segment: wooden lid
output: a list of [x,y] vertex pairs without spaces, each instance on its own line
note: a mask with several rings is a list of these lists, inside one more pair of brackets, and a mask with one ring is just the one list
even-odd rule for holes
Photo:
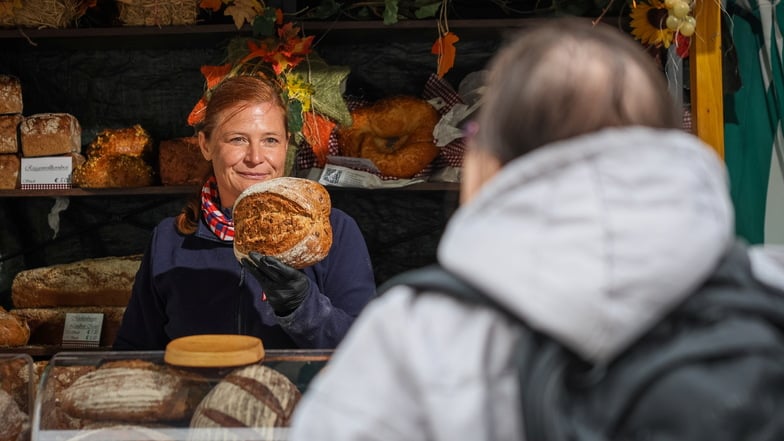
[[257,337],[242,335],[218,334],[205,334],[182,337],[173,340],[167,345],[164,356],[164,361],[172,365],[190,367],[228,367],[245,365],[255,363],[264,358],[264,348],[261,340]]

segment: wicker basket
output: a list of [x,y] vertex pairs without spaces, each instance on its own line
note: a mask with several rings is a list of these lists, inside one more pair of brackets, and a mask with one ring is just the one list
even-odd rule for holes
[[78,12],[79,0],[22,0],[20,8],[13,8],[13,0],[0,0],[0,27],[48,28],[66,28],[72,26],[75,21],[78,17]]
[[130,26],[155,26],[178,25],[195,24],[199,11],[198,0],[118,0],[119,16],[120,21],[125,25]]

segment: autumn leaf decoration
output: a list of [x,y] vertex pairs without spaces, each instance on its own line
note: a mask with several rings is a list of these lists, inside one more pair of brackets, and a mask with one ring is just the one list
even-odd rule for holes
[[434,43],[431,49],[431,53],[437,56],[437,76],[442,79],[446,73],[451,70],[454,65],[456,54],[456,49],[454,44],[460,40],[457,35],[449,31],[447,15],[447,4],[448,0],[442,0],[438,20],[438,31],[439,37]]
[[[312,87],[290,71],[308,56],[312,49],[313,36],[302,37],[299,28],[290,23],[282,24],[282,14],[278,10],[270,16],[275,19],[276,31],[273,35],[262,38],[247,38],[242,53],[230,55],[228,63],[218,66],[203,65],[200,70],[206,81],[205,92],[188,116],[188,124],[193,126],[199,124],[204,119],[204,112],[210,91],[225,78],[238,75],[258,75],[270,77],[277,81],[286,96],[284,98],[289,104],[290,118],[293,118],[291,130],[296,132],[300,130],[302,123],[302,112],[310,109],[310,98],[313,93]],[[208,1],[218,2],[218,0],[203,0],[202,5]]]
[[225,5],[224,15],[231,16],[236,28],[239,29],[246,23],[252,25],[256,17],[263,14],[265,8],[264,3],[258,0],[201,0],[199,7],[205,9],[217,12]]

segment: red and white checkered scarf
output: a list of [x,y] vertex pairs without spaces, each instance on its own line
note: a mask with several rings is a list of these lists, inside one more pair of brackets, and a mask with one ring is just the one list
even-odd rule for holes
[[220,208],[220,200],[218,192],[216,179],[213,175],[205,183],[201,191],[201,210],[204,218],[211,231],[220,239],[224,241],[230,242],[234,240],[234,223]]

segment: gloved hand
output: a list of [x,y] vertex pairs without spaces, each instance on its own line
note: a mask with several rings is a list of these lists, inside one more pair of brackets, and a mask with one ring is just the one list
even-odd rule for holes
[[304,300],[310,291],[309,288],[310,282],[305,274],[281,262],[275,258],[252,251],[247,258],[243,258],[241,263],[260,283],[270,305],[278,316],[285,316],[291,314]]

